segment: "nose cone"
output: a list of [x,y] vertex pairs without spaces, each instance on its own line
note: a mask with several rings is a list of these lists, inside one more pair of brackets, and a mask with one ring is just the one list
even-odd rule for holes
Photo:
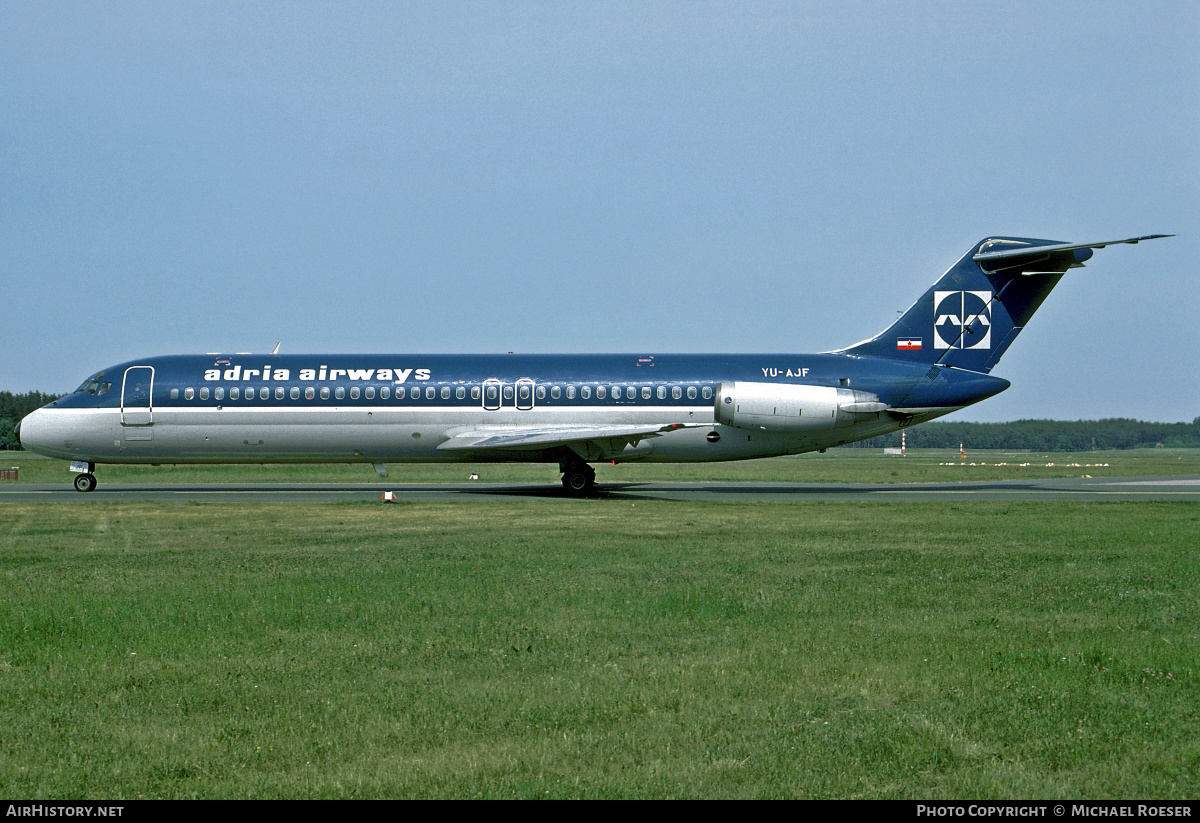
[[31,413],[18,422],[16,432],[18,441],[23,449],[55,457],[62,456],[62,438],[58,438],[58,444],[59,448],[55,449],[48,428],[47,413],[39,409]]

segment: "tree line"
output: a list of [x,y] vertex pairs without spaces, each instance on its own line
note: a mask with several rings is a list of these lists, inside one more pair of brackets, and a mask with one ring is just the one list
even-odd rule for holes
[[[906,429],[906,447],[957,449],[960,443],[977,450],[1079,451],[1163,447],[1200,447],[1200,416],[1189,423],[1158,423],[1122,418],[1086,421],[1024,420],[1005,423],[932,422]],[[14,430],[17,422],[27,414],[61,396],[34,391],[22,394],[0,391],[0,450],[19,450]],[[900,447],[901,433],[895,433],[851,444],[848,447],[867,448]]]
[[[957,449],[962,443],[967,449],[1048,452],[1073,452],[1162,447],[1200,447],[1200,416],[1189,423],[1159,423],[1120,418],[1085,421],[1027,420],[1002,423],[932,422],[906,429],[906,447]],[[849,445],[864,448],[900,447],[902,433],[896,432]]]

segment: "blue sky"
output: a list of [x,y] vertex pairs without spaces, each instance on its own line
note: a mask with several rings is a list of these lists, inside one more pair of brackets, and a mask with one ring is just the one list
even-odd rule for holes
[[1085,242],[1164,232],[1178,237],[1099,250],[1086,268],[1071,271],[993,373],[1014,381],[1008,392],[955,416],[967,420],[1127,417],[1178,422],[1200,416],[1196,260],[1200,259],[1200,4],[1193,2],[1042,2],[421,3],[6,3],[0,8],[0,276],[4,297],[0,389],[66,391],[100,367],[149,354],[268,350],[280,339],[286,352],[807,352],[847,346],[882,330],[980,237],[1002,234]]

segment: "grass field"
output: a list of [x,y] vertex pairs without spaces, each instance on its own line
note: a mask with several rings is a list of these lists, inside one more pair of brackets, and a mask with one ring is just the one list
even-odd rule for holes
[[0,718],[0,796],[30,798],[237,797],[621,797],[1194,798],[1200,793],[1199,508],[1194,504],[707,504],[589,500],[530,500],[510,504],[124,504],[0,506]]
[[[682,464],[597,464],[597,482],[666,481],[759,481],[829,483],[853,482],[890,483],[1014,479],[1074,476],[1113,477],[1200,474],[1200,449],[1155,449],[1077,453],[967,452],[967,459],[960,459],[958,451],[914,450],[904,457],[884,457],[878,449],[835,449],[825,453],[726,463]],[[175,483],[192,484],[279,482],[365,483],[385,481],[368,464],[167,466],[125,466],[102,464],[95,471],[102,488],[109,483]],[[392,464],[386,483],[444,483],[465,481],[472,471],[478,472],[482,481],[508,483],[558,483],[560,476],[556,464]],[[74,476],[67,470],[68,463],[24,452],[0,453],[0,467],[20,466],[19,483],[70,483]]]

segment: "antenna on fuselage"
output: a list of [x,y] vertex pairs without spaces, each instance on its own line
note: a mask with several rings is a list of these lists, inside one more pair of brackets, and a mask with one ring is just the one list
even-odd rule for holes
[[282,341],[277,341],[274,347],[269,354],[273,355],[278,354],[279,349]]

